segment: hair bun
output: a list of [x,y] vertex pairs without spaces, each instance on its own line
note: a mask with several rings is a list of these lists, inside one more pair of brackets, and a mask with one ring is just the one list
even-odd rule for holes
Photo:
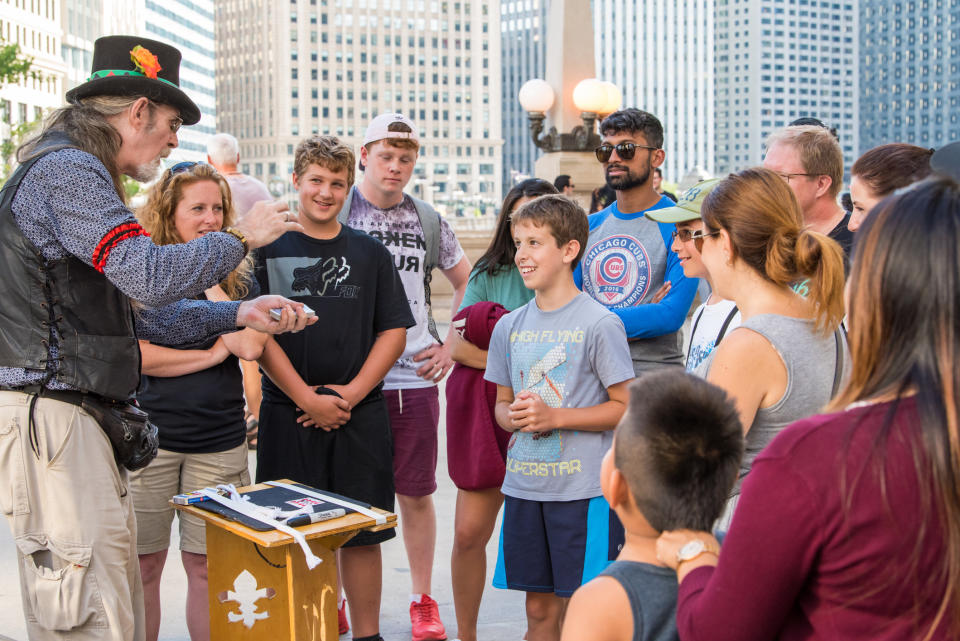
[[815,273],[823,257],[823,242],[828,239],[822,234],[808,229],[803,229],[797,237],[795,247],[794,254],[797,273],[807,276]]

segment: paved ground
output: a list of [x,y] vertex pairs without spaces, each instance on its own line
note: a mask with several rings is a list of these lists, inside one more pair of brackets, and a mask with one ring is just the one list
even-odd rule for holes
[[[440,435],[440,460],[438,466],[438,491],[435,497],[438,515],[438,542],[434,570],[434,597],[439,601],[441,614],[451,639],[455,637],[456,629],[450,582],[450,560],[456,490],[446,473],[445,428],[441,422]],[[405,551],[398,531],[398,537],[384,545],[384,595],[382,611],[382,634],[387,641],[401,641],[411,639],[408,614],[410,585]],[[522,594],[487,587],[480,615],[480,640],[485,641],[519,641],[523,637],[525,626]],[[0,526],[0,641],[26,641],[14,548],[8,526]],[[183,615],[186,578],[177,556],[171,554],[163,575],[162,588],[163,617],[160,634],[161,641],[190,641]],[[496,532],[488,547],[488,581],[491,576],[496,559]],[[174,531],[174,549],[178,545]],[[251,455],[251,471],[255,460]]]

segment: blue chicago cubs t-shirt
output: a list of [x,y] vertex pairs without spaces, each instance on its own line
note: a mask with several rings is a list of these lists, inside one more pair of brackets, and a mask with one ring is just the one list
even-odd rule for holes
[[[536,392],[550,408],[590,407],[609,400],[606,387],[634,378],[622,321],[581,292],[564,307],[549,311],[540,311],[535,300],[500,318],[491,337],[485,379],[499,385],[511,387],[515,395],[524,390]],[[613,431],[598,432],[560,429],[537,433],[514,432],[509,442],[503,493],[516,498],[541,501],[570,501],[600,496],[600,463],[612,443]]]
[[[643,212],[621,213],[615,203],[590,217],[590,231],[584,254],[575,275],[579,286],[595,300],[618,315],[624,323],[630,342],[631,357],[637,374],[667,365],[683,365],[683,356],[678,331],[692,302],[698,279],[685,279],[679,260],[670,249],[672,232],[676,226],[657,223],[645,217]],[[672,282],[671,291],[660,304],[650,305],[650,300],[667,279]],[[674,206],[673,202],[664,197],[650,209]]]

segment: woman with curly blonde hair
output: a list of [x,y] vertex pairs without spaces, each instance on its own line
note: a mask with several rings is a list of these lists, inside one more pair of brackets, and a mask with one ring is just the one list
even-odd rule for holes
[[[160,452],[150,465],[131,476],[131,487],[137,522],[138,550],[143,584],[148,641],[156,641],[160,629],[160,580],[167,553],[174,510],[167,505],[172,495],[222,483],[249,484],[242,376],[238,358],[253,360],[259,357],[266,336],[250,329],[220,336],[201,344],[181,349],[141,341],[142,377],[137,399],[159,429]],[[234,217],[229,187],[224,178],[209,164],[181,162],[167,170],[149,192],[146,204],[136,214],[157,245],[184,243],[233,225]],[[204,523],[197,518],[180,513],[181,556],[188,580],[186,621],[193,641],[209,639]],[[258,293],[252,274],[253,262],[249,256],[219,284],[204,292],[207,300],[244,300]]]

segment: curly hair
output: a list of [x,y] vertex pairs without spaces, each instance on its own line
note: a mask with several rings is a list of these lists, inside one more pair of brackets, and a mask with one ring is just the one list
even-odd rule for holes
[[[187,186],[205,181],[213,182],[218,185],[222,199],[223,215],[222,228],[227,228],[234,224],[235,218],[230,189],[226,180],[212,166],[205,163],[198,163],[174,174],[169,167],[164,171],[160,179],[148,191],[146,203],[136,211],[136,216],[156,245],[176,244],[185,242],[176,230],[175,221],[175,212],[183,197],[183,191]],[[239,300],[245,298],[250,292],[253,270],[253,258],[248,255],[220,284],[231,300]]]

